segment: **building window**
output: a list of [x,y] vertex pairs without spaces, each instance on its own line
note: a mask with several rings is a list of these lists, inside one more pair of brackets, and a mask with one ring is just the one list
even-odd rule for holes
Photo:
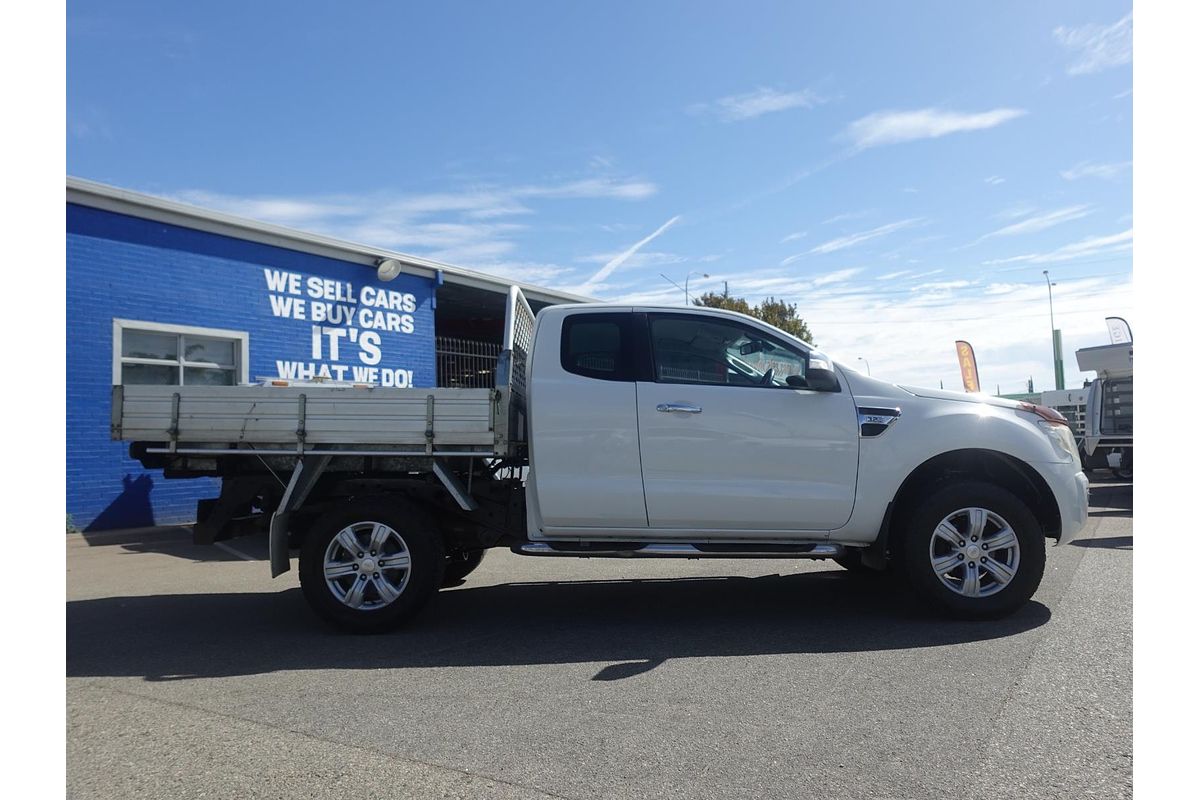
[[113,384],[140,385],[234,385],[248,382],[248,334],[244,332],[114,319]]

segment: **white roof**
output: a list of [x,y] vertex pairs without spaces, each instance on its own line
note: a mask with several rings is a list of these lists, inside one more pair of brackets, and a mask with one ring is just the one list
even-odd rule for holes
[[519,282],[462,267],[372,246],[346,241],[202,208],[79,178],[68,176],[66,180],[66,198],[67,202],[288,249],[361,264],[374,269],[381,259],[394,259],[403,263],[403,272],[433,279],[440,270],[446,282],[507,294],[510,285],[519,285],[526,297],[536,301],[557,304],[595,301],[591,298]]

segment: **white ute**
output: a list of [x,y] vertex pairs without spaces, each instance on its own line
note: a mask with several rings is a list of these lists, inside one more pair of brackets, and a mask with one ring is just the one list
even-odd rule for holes
[[298,550],[302,590],[316,612],[339,627],[360,631],[388,630],[412,615],[441,587],[460,583],[492,546],[532,556],[830,558],[853,572],[897,571],[917,596],[957,617],[990,618],[1012,613],[1033,595],[1043,576],[1047,538],[1069,542],[1086,523],[1088,485],[1069,426],[1053,409],[980,395],[895,386],[833,363],[812,346],[747,315],[705,308],[569,305],[546,308],[535,319],[516,288],[510,293],[508,329],[494,389],[409,389],[274,382],[245,386],[114,386],[113,438],[132,441],[131,454],[170,477],[220,476],[222,495],[199,506],[196,541],[210,542],[269,526],[273,575],[289,570],[291,550]]

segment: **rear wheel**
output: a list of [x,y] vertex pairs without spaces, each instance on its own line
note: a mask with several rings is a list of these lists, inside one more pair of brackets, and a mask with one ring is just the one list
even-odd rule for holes
[[946,485],[934,491],[909,517],[898,552],[901,557],[904,575],[919,597],[959,617],[983,619],[1000,617],[1012,613],[1030,599],[1042,580],[1045,561],[1045,537],[1033,513],[1018,497],[1000,486],[966,480]]
[[441,538],[422,511],[402,501],[368,500],[326,513],[313,524],[302,543],[300,555],[300,582],[305,597],[316,613],[339,628],[363,634],[393,629],[420,610],[441,584],[445,561]]
[[1110,469],[1115,478],[1124,481],[1131,481],[1133,476],[1132,456],[1131,451],[1122,449],[1119,466]]

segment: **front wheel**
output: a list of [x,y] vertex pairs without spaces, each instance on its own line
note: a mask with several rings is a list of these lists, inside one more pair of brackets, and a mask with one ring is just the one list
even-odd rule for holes
[[319,518],[305,536],[300,553],[300,581],[304,596],[317,614],[339,628],[362,634],[390,630],[418,612],[441,585],[445,561],[441,537],[421,510],[401,501],[387,501],[371,499],[334,510]]
[[981,482],[967,481],[946,485],[932,493],[910,516],[899,548],[905,576],[918,596],[958,617],[980,619],[1002,617],[1015,611],[1032,597],[1042,579],[1045,562],[1045,537],[1038,522],[1026,504],[1005,488]]

